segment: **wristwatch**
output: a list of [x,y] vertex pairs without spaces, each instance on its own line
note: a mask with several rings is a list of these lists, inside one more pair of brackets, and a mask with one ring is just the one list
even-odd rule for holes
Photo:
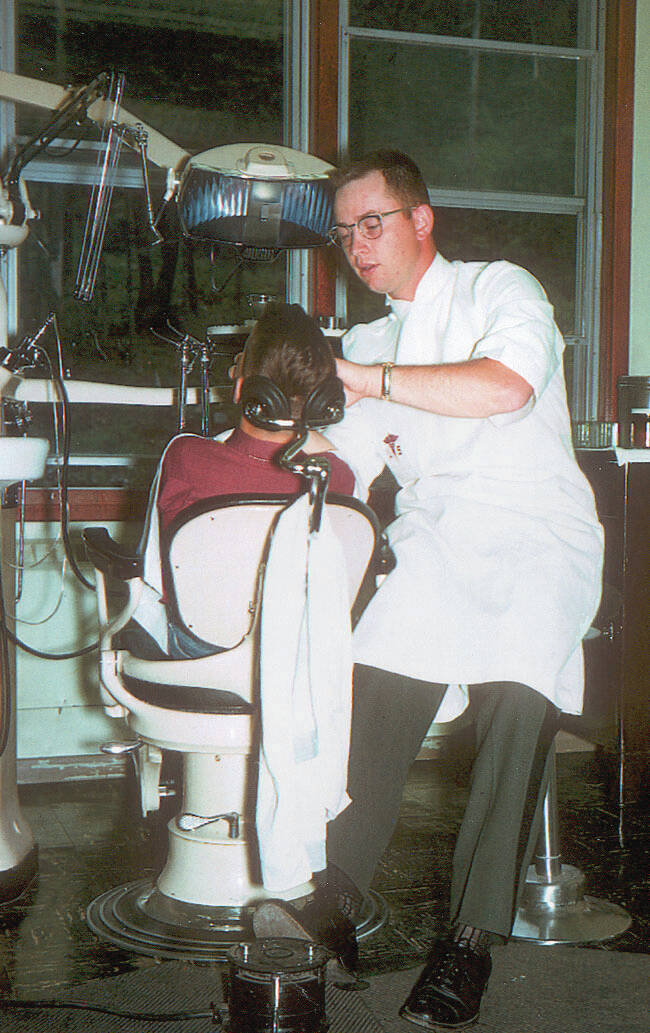
[[386,361],[382,365],[381,400],[390,400],[392,368],[394,367],[395,363]]

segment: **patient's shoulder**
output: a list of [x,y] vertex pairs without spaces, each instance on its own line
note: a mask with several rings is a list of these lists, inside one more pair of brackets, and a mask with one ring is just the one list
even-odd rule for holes
[[330,474],[329,489],[340,494],[353,495],[355,488],[355,478],[353,472],[343,460],[330,452],[326,454],[330,464]]
[[192,434],[182,434],[175,437],[168,445],[163,456],[160,471],[161,487],[172,481],[192,481],[204,475],[215,466],[215,459],[223,449],[223,444],[212,439]]
[[163,464],[168,465],[175,465],[188,459],[194,457],[207,455],[222,447],[222,443],[196,434],[182,433],[174,437],[168,444],[163,457]]

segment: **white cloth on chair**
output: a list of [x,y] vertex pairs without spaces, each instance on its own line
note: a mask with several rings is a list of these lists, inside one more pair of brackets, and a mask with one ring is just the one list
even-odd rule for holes
[[268,890],[279,893],[309,880],[314,872],[325,867],[326,825],[350,803],[346,790],[350,729],[352,676],[350,602],[343,550],[324,510],[320,531],[309,534],[309,498],[304,494],[281,514],[272,537],[263,588],[260,642],[261,741],[256,821],[263,883]]

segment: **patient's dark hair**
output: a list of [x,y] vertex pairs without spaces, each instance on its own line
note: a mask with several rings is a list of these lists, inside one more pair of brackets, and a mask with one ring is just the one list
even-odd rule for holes
[[246,343],[241,372],[243,378],[256,374],[266,376],[277,385],[289,401],[296,400],[304,401],[314,389],[328,376],[336,374],[336,366],[330,345],[318,325],[299,305],[276,302],[269,302],[265,306]]
[[356,160],[351,161],[332,171],[329,176],[335,191],[375,171],[381,172],[388,188],[404,205],[430,204],[427,188],[420,169],[409,156],[400,151],[388,149],[381,149],[369,153]]

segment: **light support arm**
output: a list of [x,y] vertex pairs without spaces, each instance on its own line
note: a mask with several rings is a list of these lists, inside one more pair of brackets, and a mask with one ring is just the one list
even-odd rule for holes
[[[0,70],[0,99],[40,107],[50,111],[61,109],[71,100],[71,91],[51,83]],[[135,129],[139,126],[147,135],[147,157],[154,165],[177,172],[182,168],[189,157],[189,153],[129,111],[123,108],[120,112],[120,124]],[[98,97],[90,102],[85,113],[88,119],[101,125],[105,121],[106,107],[103,98]]]
[[89,85],[75,91],[70,98],[41,131],[33,137],[16,153],[3,177],[4,185],[13,208],[14,221],[22,222],[25,217],[25,207],[19,193],[18,187],[20,176],[25,166],[47,148],[60,134],[73,125],[82,125],[88,118],[88,107],[99,98],[107,98],[112,78],[106,73],[101,73]]

